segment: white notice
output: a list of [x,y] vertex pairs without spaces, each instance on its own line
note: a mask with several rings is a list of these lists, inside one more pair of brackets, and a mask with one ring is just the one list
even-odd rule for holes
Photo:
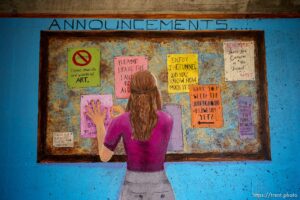
[[225,78],[226,81],[251,80],[255,80],[254,54],[254,42],[252,41],[228,41],[223,43],[224,56]]
[[74,145],[73,133],[71,132],[53,132],[53,146],[56,147],[73,147]]

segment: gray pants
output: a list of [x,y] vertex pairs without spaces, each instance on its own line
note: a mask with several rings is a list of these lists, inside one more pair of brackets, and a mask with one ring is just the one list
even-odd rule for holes
[[173,200],[175,199],[173,191],[166,175],[165,171],[149,172],[138,172],[126,170],[126,174],[125,179],[119,199],[122,200]]

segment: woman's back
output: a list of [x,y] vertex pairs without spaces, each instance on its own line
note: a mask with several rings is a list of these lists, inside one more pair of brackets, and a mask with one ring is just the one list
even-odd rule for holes
[[140,141],[133,138],[132,129],[130,122],[130,112],[126,112],[114,119],[108,129],[105,138],[104,145],[108,148],[113,151],[115,148],[121,137],[123,137],[123,141],[127,157],[127,169],[134,171],[140,171],[147,172],[163,170],[165,157],[170,136],[172,129],[173,121],[169,114],[161,111],[157,111],[157,122],[151,133],[150,138],[146,141]]

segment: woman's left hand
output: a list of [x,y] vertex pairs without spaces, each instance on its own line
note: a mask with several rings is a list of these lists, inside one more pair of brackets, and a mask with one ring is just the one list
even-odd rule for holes
[[91,100],[90,104],[86,105],[85,107],[86,111],[86,115],[91,119],[96,126],[103,124],[104,124],[105,116],[106,118],[107,109],[105,108],[101,110],[101,103],[98,99],[96,102],[93,100]]

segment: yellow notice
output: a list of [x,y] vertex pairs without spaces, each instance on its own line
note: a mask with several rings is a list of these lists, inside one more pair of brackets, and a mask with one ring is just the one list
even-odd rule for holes
[[198,84],[198,54],[169,54],[167,57],[168,79],[168,92],[170,93],[174,93],[189,92],[189,85],[196,84]]

